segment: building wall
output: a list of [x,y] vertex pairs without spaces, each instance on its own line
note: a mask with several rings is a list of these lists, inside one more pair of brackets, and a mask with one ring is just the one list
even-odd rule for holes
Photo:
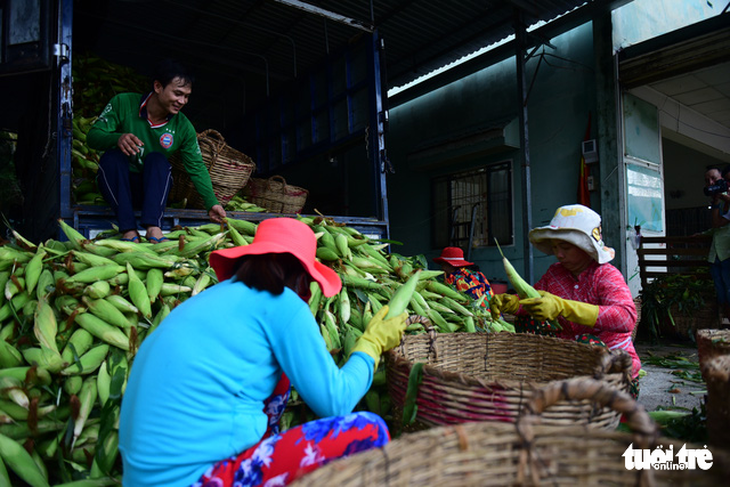
[[[523,243],[526,233],[521,227],[524,197],[521,192],[521,152],[505,137],[504,142],[469,154],[454,148],[451,158],[447,152],[436,163],[424,164],[415,157],[419,150],[494,127],[501,127],[511,121],[514,129],[519,109],[515,62],[513,57],[390,110],[390,128],[387,139],[389,156],[396,172],[388,178],[391,231],[392,238],[405,244],[393,250],[405,254],[424,254],[429,261],[441,251],[431,245],[431,223],[436,210],[431,209],[430,182],[433,177],[506,160],[513,160],[513,199],[514,243],[503,247],[506,255],[520,273],[523,269]],[[527,86],[531,87],[528,100],[528,119],[532,189],[532,226],[546,225],[559,205],[576,203],[580,148],[591,113],[593,135],[597,124],[593,43],[591,24],[586,24],[550,41],[555,49],[546,46],[528,61],[526,69]],[[506,279],[498,251],[491,247],[472,249],[471,258],[492,280]],[[534,251],[534,275],[539,278],[555,258]],[[593,207],[598,209],[598,194],[592,194]],[[538,55],[544,51],[542,60]]]
[[615,49],[620,49],[687,26],[721,13],[727,2],[719,1],[714,2],[702,0],[632,0],[631,2],[613,11],[612,15],[614,44]]

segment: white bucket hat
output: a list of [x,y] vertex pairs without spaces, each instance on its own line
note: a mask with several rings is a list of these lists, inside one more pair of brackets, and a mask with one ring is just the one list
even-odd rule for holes
[[553,255],[552,244],[553,239],[563,240],[576,246],[588,253],[599,264],[603,264],[612,260],[615,255],[614,249],[606,246],[602,239],[600,215],[588,207],[578,204],[559,207],[548,226],[535,228],[529,232],[529,239],[536,248],[547,254]]

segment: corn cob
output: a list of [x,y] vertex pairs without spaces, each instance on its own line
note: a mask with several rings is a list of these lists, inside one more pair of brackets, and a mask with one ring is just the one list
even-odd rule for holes
[[48,268],[44,268],[41,272],[38,281],[36,285],[36,295],[39,300],[47,297],[49,293],[55,290],[55,282],[52,271]]
[[313,316],[316,316],[318,311],[321,300],[323,296],[321,289],[319,285],[315,280],[310,283],[310,291],[311,295],[308,303]]
[[243,220],[231,218],[227,218],[226,221],[230,227],[235,227],[237,231],[243,235],[254,236],[257,229],[257,224],[253,222],[247,220]]
[[112,325],[107,323],[89,312],[76,315],[75,320],[80,326],[94,336],[109,344],[113,345],[128,352],[130,348],[129,340],[122,330]]
[[47,370],[50,372],[55,373],[59,371],[66,366],[66,363],[58,352],[51,350],[43,346],[39,347],[30,347],[24,348],[21,352],[25,361],[29,364],[34,364]]
[[95,254],[91,252],[85,251],[76,251],[71,252],[75,259],[91,266],[97,267],[107,265],[112,265],[117,264],[115,261],[107,257]]
[[338,252],[343,259],[352,260],[353,256],[348,244],[347,236],[341,233],[336,234],[334,239]]
[[427,284],[426,289],[438,294],[449,297],[453,299],[458,302],[468,302],[468,298],[463,294],[455,290],[449,286],[434,280],[430,280]]
[[11,301],[12,297],[21,292],[25,290],[25,278],[11,275],[9,280],[6,283],[4,291],[4,294],[6,301]]
[[1,369],[0,370],[0,376],[12,377],[27,385],[35,385],[46,386],[50,384],[52,380],[49,372],[47,369],[33,365],[23,365],[19,366]]
[[351,314],[351,303],[349,297],[347,288],[343,286],[339,294],[339,317],[341,323],[346,323],[350,320]]
[[116,307],[108,301],[104,299],[91,299],[85,296],[82,299],[83,303],[87,306],[87,310],[105,322],[123,329],[126,329],[130,327],[129,319]]
[[89,285],[84,289],[83,293],[93,299],[101,299],[107,297],[111,292],[111,287],[108,281],[102,280],[93,283]]
[[34,318],[34,334],[41,344],[54,352],[58,353],[58,349],[56,343],[56,336],[58,329],[56,317],[53,309],[46,298],[38,302]]
[[197,279],[191,291],[191,296],[195,296],[207,288],[211,284],[212,280],[210,273],[206,270],[207,271],[201,273]]
[[129,261],[127,264],[127,273],[129,276],[128,289],[130,301],[138,308],[143,317],[150,319],[152,316],[150,300],[145,285],[142,281],[136,274]]
[[331,249],[325,246],[319,246],[316,251],[316,256],[319,260],[324,261],[333,262],[339,260],[340,258],[339,254]]
[[226,235],[226,232],[220,232],[220,233],[213,235],[208,238],[202,238],[192,244],[187,244],[183,250],[170,250],[174,255],[178,255],[182,257],[191,257],[198,254],[214,250],[222,243]]
[[96,371],[104,361],[109,352],[109,345],[105,344],[101,344],[95,346],[82,355],[76,362],[63,369],[60,371],[61,375],[86,375]]
[[78,250],[83,250],[82,242],[89,240],[85,236],[71,226],[67,224],[64,220],[59,218],[58,221],[61,228],[70,243],[72,247]]
[[[497,241],[497,247],[502,257],[503,263],[507,277],[521,299],[530,298],[540,298],[541,296],[535,288],[525,281],[517,272],[510,262],[504,255]],[[559,330],[563,327],[555,320],[549,320],[548,323],[555,329]]]
[[232,225],[226,220],[228,224],[228,233],[234,246],[244,246],[249,244],[243,237],[234,224]]
[[28,409],[30,401],[23,388],[23,385],[21,381],[14,377],[8,376],[0,376],[0,396],[10,400],[21,407]]
[[152,268],[148,270],[145,282],[145,284],[150,302],[153,304],[160,292],[164,279],[163,271],[158,268]]
[[87,421],[97,396],[96,376],[90,376],[84,380],[78,398],[80,402],[80,406],[78,416],[75,418],[73,432],[73,438],[70,446],[73,448]]
[[[101,487],[109,484],[104,482],[108,482],[108,478],[105,474],[110,471],[117,457],[119,440],[119,435],[117,430],[111,430],[101,443],[101,448],[99,448],[97,443],[96,453],[94,457],[90,471],[90,481],[97,484],[82,486],[74,486],[77,487]],[[68,487],[75,487],[69,485]]]
[[12,316],[14,316],[17,314],[17,310],[21,309],[30,299],[29,294],[25,291],[16,295],[9,301],[4,304],[0,309],[0,323]]
[[22,480],[33,487],[45,487],[49,485],[47,480],[43,473],[38,467],[32,457],[19,442],[0,433],[0,457],[4,463]]
[[29,294],[32,294],[43,270],[43,260],[47,254],[46,250],[41,246],[39,246],[35,254],[26,265],[25,268],[26,289]]
[[0,366],[4,369],[20,366],[23,362],[23,358],[22,355],[15,346],[5,340],[0,340]]
[[420,278],[420,269],[419,271],[414,272],[407,282],[398,288],[388,303],[389,309],[385,319],[395,317],[405,312],[412,295],[415,292],[416,286]]
[[444,295],[439,302],[445,306],[455,311],[456,312],[468,317],[472,317],[475,315],[466,308],[449,297]]
[[104,299],[110,303],[118,309],[124,313],[131,313],[138,314],[140,310],[125,298],[118,294],[112,294],[105,297]]
[[132,267],[138,270],[147,270],[153,268],[167,269],[172,268],[179,259],[179,257],[175,255],[167,255],[163,256],[141,251],[135,252],[125,252],[114,255],[113,260],[119,265],[125,266],[129,262],[132,266]]
[[[192,292],[192,287],[173,283],[163,282],[161,285],[159,295],[164,296],[176,295],[188,293]],[[192,284],[195,285],[195,279]]]
[[343,285],[354,288],[357,288],[369,290],[381,290],[382,285],[375,281],[362,278],[354,276],[346,275],[340,275]]
[[98,280],[103,280],[110,279],[114,277],[125,270],[125,267],[117,264],[109,265],[96,267],[92,267],[77,273],[65,279],[65,282],[82,283],[87,284],[95,282]]

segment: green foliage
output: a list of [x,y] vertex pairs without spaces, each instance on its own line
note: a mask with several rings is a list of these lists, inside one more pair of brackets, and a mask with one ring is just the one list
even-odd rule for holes
[[668,275],[656,278],[641,290],[640,294],[642,311],[641,321],[643,326],[650,330],[652,338],[660,337],[660,327],[663,322],[667,321],[675,327],[673,311],[677,311],[685,316],[691,316],[707,306],[707,300],[714,291],[714,285],[709,275],[705,278],[699,278],[695,276],[676,274],[668,274]]

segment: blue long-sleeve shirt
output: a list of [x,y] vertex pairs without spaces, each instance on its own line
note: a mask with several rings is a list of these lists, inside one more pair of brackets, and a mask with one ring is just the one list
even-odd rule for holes
[[372,384],[374,360],[364,353],[354,353],[342,368],[338,368],[328,351],[317,324],[307,304],[288,288],[279,296],[249,288],[242,283],[226,280],[179,304],[142,344],[134,360],[121,408],[119,446],[123,461],[123,485],[128,486],[187,486],[194,482],[213,464],[253,446],[262,438],[267,426],[263,403],[272,393],[283,371],[301,397],[319,417],[336,416],[350,413]]

